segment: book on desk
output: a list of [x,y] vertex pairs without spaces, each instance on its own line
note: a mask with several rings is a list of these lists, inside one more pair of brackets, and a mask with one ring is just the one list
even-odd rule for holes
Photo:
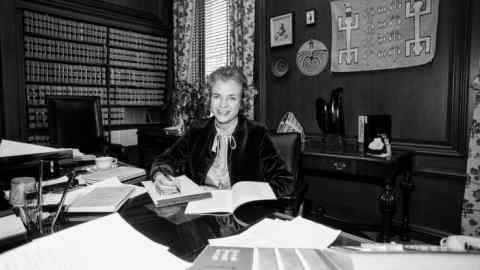
[[115,212],[125,203],[128,198],[129,194],[134,191],[134,187],[130,185],[118,185],[120,186],[98,187],[93,190],[85,195],[78,198],[69,205],[66,212],[73,213],[104,213]]
[[203,189],[186,176],[182,175],[183,176],[175,177],[179,183],[180,187],[180,192],[173,194],[163,194],[156,188],[154,183],[150,181],[141,182],[146,189],[156,208],[157,207],[163,207],[167,206],[180,204],[192,201],[204,199],[212,197],[211,193]]
[[212,197],[204,200],[190,202],[185,209],[185,214],[232,214],[239,207],[244,204],[251,202],[265,200],[276,200],[276,197],[269,183],[253,181],[241,181],[234,184],[231,189],[221,190],[211,190]]

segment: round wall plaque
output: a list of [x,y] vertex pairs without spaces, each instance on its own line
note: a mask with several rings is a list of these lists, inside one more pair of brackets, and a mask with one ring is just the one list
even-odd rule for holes
[[288,71],[289,70],[289,66],[288,62],[285,58],[281,57],[280,57],[276,59],[275,59],[272,64],[272,72],[275,77],[281,77],[285,75]]
[[328,61],[328,50],[325,45],[321,42],[314,39],[310,39],[303,44],[299,49],[297,53],[296,60],[297,66],[301,72],[303,74],[307,76],[313,76],[317,75],[324,70],[326,65]]

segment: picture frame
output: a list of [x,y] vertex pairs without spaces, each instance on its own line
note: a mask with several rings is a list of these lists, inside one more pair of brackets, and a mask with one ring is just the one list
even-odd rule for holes
[[305,12],[305,21],[306,25],[314,25],[316,22],[316,10],[314,9],[310,9]]
[[289,12],[291,13],[286,13],[281,15],[270,18],[270,47],[275,47],[293,44],[293,12]]

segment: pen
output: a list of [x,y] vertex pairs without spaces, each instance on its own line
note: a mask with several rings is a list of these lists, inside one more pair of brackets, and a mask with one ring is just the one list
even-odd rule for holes
[[175,182],[176,190],[177,192],[181,193],[181,186],[178,180],[177,182],[176,179],[175,180],[172,176],[165,174],[165,177],[170,181],[171,181]]

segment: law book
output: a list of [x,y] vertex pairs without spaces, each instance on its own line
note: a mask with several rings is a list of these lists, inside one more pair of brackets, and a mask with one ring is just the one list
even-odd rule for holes
[[263,269],[273,270],[339,270],[336,266],[332,264],[320,250],[312,249],[280,248],[258,248],[248,247],[226,246],[215,246],[209,245],[200,253],[189,270],[228,270],[265,270]]
[[78,198],[69,205],[67,209],[67,213],[101,213],[116,212],[126,201],[129,197],[130,193],[134,192],[134,186],[126,185],[122,185],[120,186],[112,186],[98,187],[94,189],[90,192]]
[[401,270],[405,269],[414,270],[434,269],[441,270],[476,269],[480,266],[480,253],[476,252],[461,252],[439,251],[371,251],[362,249],[358,247],[350,247],[331,247],[321,251],[330,261],[340,269],[347,270],[381,270],[385,269],[394,270]]
[[142,183],[146,189],[152,201],[156,207],[162,207],[174,205],[188,202],[198,200],[206,199],[212,197],[211,193],[205,190],[195,183],[185,175],[180,176],[175,178],[179,183],[180,187],[180,192],[173,194],[162,194],[155,186],[153,182],[149,181],[143,181]]
[[198,201],[189,202],[185,210],[185,214],[203,214],[216,213],[221,214],[232,213],[240,206],[246,203],[255,201],[266,200],[276,200],[276,196],[268,183],[264,182],[250,181],[241,181],[234,184],[230,190],[211,190],[212,196],[211,198]]
[[253,264],[254,248],[233,247],[207,246],[195,260],[193,264],[188,270],[201,270],[220,269],[237,270],[252,270]]

